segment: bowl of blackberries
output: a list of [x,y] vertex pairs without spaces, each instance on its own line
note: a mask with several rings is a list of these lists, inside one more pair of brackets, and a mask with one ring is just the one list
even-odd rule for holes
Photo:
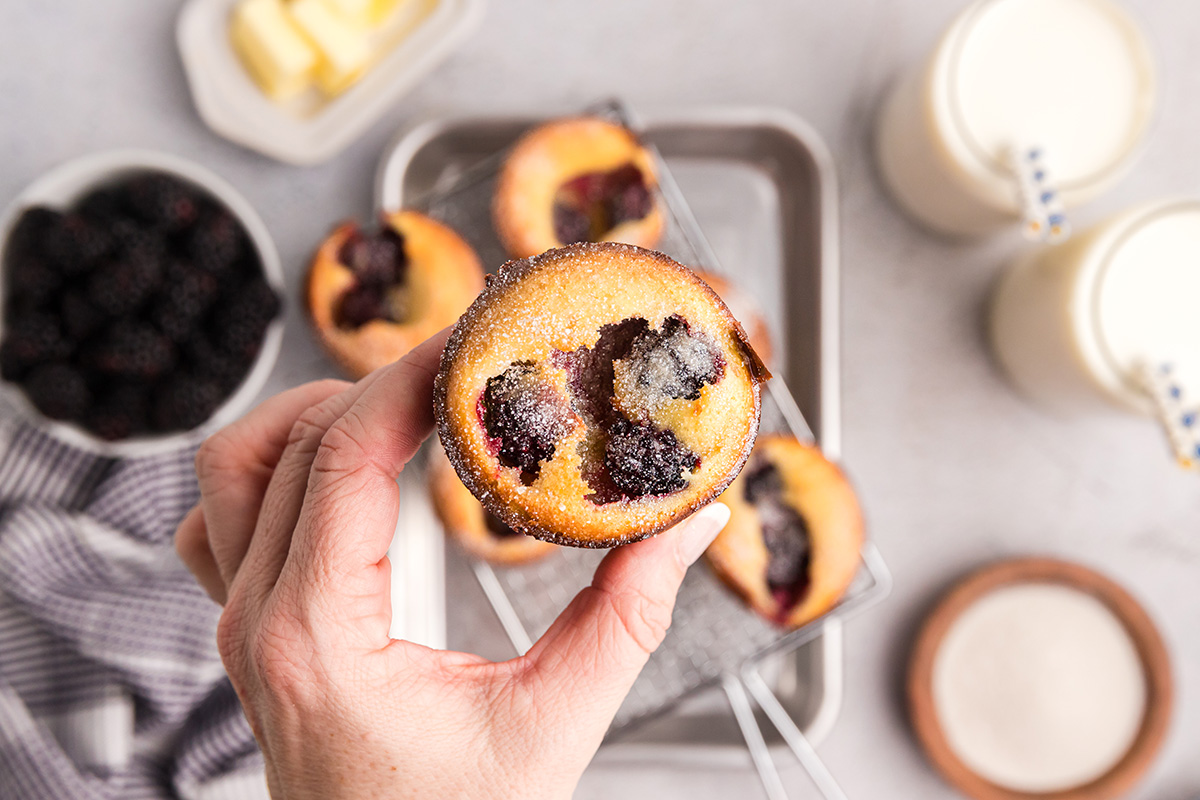
[[283,278],[278,255],[262,221],[244,199],[220,177],[186,160],[160,153],[126,150],[91,155],[62,165],[38,179],[17,198],[0,222],[0,376],[4,397],[18,414],[73,446],[117,457],[145,455],[187,445],[243,414],[256,397],[274,365],[282,339],[281,301]]

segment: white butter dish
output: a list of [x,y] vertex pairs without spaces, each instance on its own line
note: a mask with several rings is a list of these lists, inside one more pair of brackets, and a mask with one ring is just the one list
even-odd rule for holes
[[329,160],[359,136],[388,108],[451,53],[481,22],[485,0],[407,0],[377,34],[379,55],[361,79],[337,97],[327,98],[314,88],[284,103],[273,102],[254,82],[234,51],[229,34],[230,14],[237,0],[188,0],[179,15],[176,32],[179,50],[197,111],[210,129],[230,140],[284,162],[305,166]]

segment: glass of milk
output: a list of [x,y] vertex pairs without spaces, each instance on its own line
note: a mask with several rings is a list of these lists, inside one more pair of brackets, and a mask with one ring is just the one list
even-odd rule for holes
[[883,105],[878,122],[876,149],[882,178],[899,204],[917,221],[940,233],[957,236],[984,235],[1018,223],[1024,211],[1011,154],[1039,150],[1058,204],[1070,208],[1102,193],[1129,168],[1144,138],[1155,105],[1156,79],[1150,48],[1137,24],[1111,0],[979,0],[965,9],[946,30],[929,56],[898,82]]
[[1039,247],[1014,263],[999,281],[992,297],[990,327],[994,352],[1013,380],[1026,394],[1055,409],[1067,412],[1121,408],[1151,414],[1155,405],[1136,377],[1139,361],[1155,368],[1170,363],[1174,382],[1192,402],[1200,400],[1200,199],[1163,200],[1135,207],[1077,235],[1063,245]]

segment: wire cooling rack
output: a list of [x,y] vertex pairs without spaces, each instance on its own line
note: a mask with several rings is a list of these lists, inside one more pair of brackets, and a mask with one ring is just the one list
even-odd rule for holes
[[[844,796],[757,670],[765,658],[799,647],[819,635],[828,620],[844,619],[884,598],[890,589],[891,577],[877,550],[869,541],[863,547],[859,572],[839,603],[823,616],[793,631],[778,629],[751,611],[701,563],[690,569],[680,589],[671,625],[662,644],[652,655],[615,718],[607,738],[611,740],[638,723],[666,711],[699,689],[722,684],[770,798],[786,797],[752,710],[751,699],[760,706],[826,797]],[[591,578],[604,553],[587,549],[560,548],[542,561],[523,566],[495,568],[483,562],[474,563],[474,573],[517,652],[525,653]],[[454,228],[475,247],[485,265],[492,271],[508,258],[492,226],[491,200],[504,155],[502,151],[455,175],[449,175],[413,205]],[[726,276],[735,285],[739,281],[719,264],[663,159],[656,153],[660,190],[666,209],[666,225],[658,248],[682,263]],[[804,441],[815,437],[784,382],[776,376],[764,388],[760,432],[790,434]],[[588,113],[601,115],[637,130],[635,118],[622,103],[611,101],[589,108]]]

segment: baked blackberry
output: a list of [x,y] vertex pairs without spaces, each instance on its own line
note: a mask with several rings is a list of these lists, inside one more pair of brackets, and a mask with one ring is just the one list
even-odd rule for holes
[[347,290],[340,298],[334,311],[334,319],[338,328],[348,330],[358,329],[370,322],[377,320],[394,323],[403,322],[402,315],[395,313],[396,310],[387,293],[377,287],[369,285],[357,285]]
[[805,624],[834,606],[850,584],[859,566],[864,524],[855,494],[839,469],[825,458],[817,447],[780,434],[761,437],[745,470],[720,498],[731,510],[730,521],[705,554],[716,574],[762,616],[782,626],[793,627]]
[[602,240],[606,233],[624,223],[641,220],[653,210],[653,196],[640,169],[629,162],[610,171],[585,173],[564,183],[557,191],[553,208],[554,227],[558,241],[564,244]]
[[609,428],[604,460],[609,477],[626,498],[665,495],[685,488],[688,484],[688,478],[699,464],[699,457],[682,444],[671,430],[657,430],[650,425],[635,423],[623,418],[618,420]]
[[36,408],[48,418],[59,420],[80,420],[89,409],[91,402],[91,394],[86,378],[77,368],[61,362],[43,364],[32,369],[24,382],[25,393]]
[[646,411],[672,399],[698,400],[702,388],[721,380],[724,368],[724,361],[715,342],[709,336],[692,334],[684,320],[676,315],[666,319],[660,330],[646,330],[633,342],[628,355],[621,359],[621,368],[616,380],[623,382],[621,393],[630,398],[640,395],[641,404]]
[[392,227],[384,226],[377,231],[369,232],[357,228],[348,236],[338,252],[338,261],[352,272],[359,285],[381,288],[391,287],[404,282],[408,263],[404,247],[404,237]]
[[561,544],[599,548],[634,541],[667,528],[719,494],[740,470],[757,433],[760,385],[768,376],[725,306],[693,273],[662,255],[625,244],[580,244],[505,265],[455,327],[444,352],[434,389],[440,437],[459,477],[488,511],[513,530]]
[[521,470],[523,480],[530,484],[539,473],[541,462],[553,456],[556,445],[574,426],[575,420],[565,396],[542,376],[536,366],[528,362],[516,362],[501,374],[488,379],[480,404],[485,430],[494,443],[501,463]]

